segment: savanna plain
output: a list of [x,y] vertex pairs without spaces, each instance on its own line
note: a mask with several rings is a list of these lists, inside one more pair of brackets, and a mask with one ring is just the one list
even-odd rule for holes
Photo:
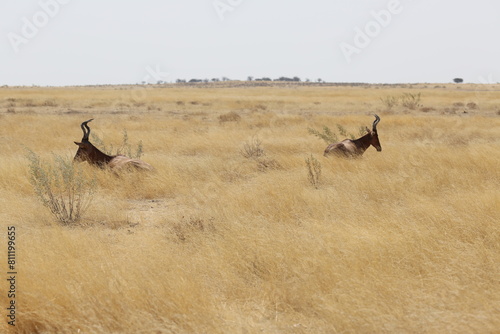
[[[500,333],[500,85],[337,85],[231,82],[218,84],[126,86],[0,88],[0,246],[2,278],[0,285],[1,331],[23,333]],[[89,208],[78,222],[62,225],[39,200],[30,181],[28,151],[50,164],[56,156],[72,159],[82,136],[81,123],[91,118],[90,129],[109,147],[119,148],[125,132],[132,148],[142,143],[142,159],[155,167],[155,173],[115,173],[80,163],[84,177],[94,178],[96,186]],[[328,143],[310,132],[322,133],[326,126],[341,139],[346,135],[361,136],[360,127],[371,127],[375,113],[382,119],[377,126],[382,152],[370,147],[360,159],[325,158],[322,153]],[[16,227],[16,327],[7,324],[7,226]],[[403,105],[404,96],[417,103]]]

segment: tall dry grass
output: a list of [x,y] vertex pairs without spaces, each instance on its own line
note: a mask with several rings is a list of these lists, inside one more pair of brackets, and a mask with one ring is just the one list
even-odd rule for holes
[[[425,104],[436,107],[434,113],[396,109],[385,113],[379,97],[401,93],[405,88],[368,87],[298,87],[160,88],[148,91],[139,110],[117,111],[106,104],[131,89],[88,88],[34,89],[21,93],[39,99],[51,99],[65,108],[42,106],[1,114],[0,215],[3,232],[9,224],[18,229],[18,333],[203,333],[333,333],[337,332],[420,333],[493,333],[500,328],[500,192],[500,149],[497,95],[482,108],[466,114],[444,112],[445,101],[468,100],[469,92],[453,88],[420,88]],[[142,140],[145,154],[141,158],[155,166],[157,173],[116,175],[85,166],[89,173],[95,172],[99,186],[92,206],[78,227],[60,226],[36,199],[30,184],[25,147],[48,159],[54,154],[71,157],[81,136],[80,122],[95,116],[91,129],[109,144],[119,145],[124,128],[132,145]],[[369,148],[361,160],[326,159],[321,155],[326,145],[306,130],[340,124],[353,133],[373,122],[372,111],[380,114],[382,120],[378,127],[383,152]],[[317,188],[309,183],[305,159],[313,156],[322,166]],[[264,155],[249,158],[241,152],[257,136]],[[16,89],[1,89],[0,98],[24,99]],[[238,121],[219,122],[219,116],[232,111],[242,116]],[[86,108],[98,99],[104,106]],[[2,292],[0,302],[5,305],[7,296]],[[5,320],[0,328],[8,330]]]

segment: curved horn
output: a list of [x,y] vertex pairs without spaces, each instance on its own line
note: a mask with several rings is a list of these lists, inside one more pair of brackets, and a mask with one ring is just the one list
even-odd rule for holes
[[375,118],[376,118],[374,122],[373,121],[372,131],[374,132],[378,131],[376,129],[377,124],[380,122],[380,117],[378,115],[374,114]]
[[[87,124],[87,123],[92,121],[94,119],[90,119],[82,123],[81,126],[83,133],[82,141],[88,141],[89,139],[90,129]],[[87,132],[85,130],[86,128]]]

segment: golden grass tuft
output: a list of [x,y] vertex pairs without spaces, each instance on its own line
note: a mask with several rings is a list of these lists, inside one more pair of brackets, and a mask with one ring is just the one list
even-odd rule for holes
[[[3,232],[10,225],[16,225],[18,266],[17,333],[81,332],[86,333],[213,333],[262,332],[271,333],[400,332],[457,333],[472,332],[491,333],[500,328],[500,225],[500,169],[499,110],[500,94],[491,89],[475,94],[479,87],[457,90],[455,86],[367,87],[287,86],[251,87],[175,86],[142,90],[130,87],[36,88],[0,88],[2,163],[0,167],[0,217]],[[91,207],[78,226],[69,227],[58,224],[36,198],[30,185],[26,147],[46,159],[54,154],[72,157],[82,135],[79,124],[92,117],[91,130],[107,143],[118,146],[125,128],[132,146],[142,140],[145,151],[141,158],[155,167],[155,173],[119,174],[83,165],[85,172],[95,174],[99,186]],[[325,143],[306,130],[341,124],[351,134],[372,123],[374,111],[382,117],[378,129],[383,152],[369,148],[362,159],[348,160],[322,157]],[[422,93],[422,103],[433,110],[383,110],[380,97],[401,94],[410,90]],[[446,113],[443,109],[462,101],[465,107],[476,95],[488,97],[467,113]],[[315,186],[310,184],[305,160],[312,157],[321,163],[321,181]],[[240,151],[256,137],[264,155],[247,159]],[[242,119],[221,124],[219,116],[235,111]],[[127,111],[116,109],[116,101],[130,105]],[[2,293],[0,302],[5,310],[6,295]],[[6,111],[15,102],[16,114]],[[0,330],[10,327],[3,320]]]

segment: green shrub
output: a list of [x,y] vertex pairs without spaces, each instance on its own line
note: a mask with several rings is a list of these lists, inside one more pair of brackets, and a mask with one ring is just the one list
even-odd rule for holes
[[[321,132],[317,130],[310,128],[308,128],[308,132],[313,135],[323,140],[328,144],[334,143],[339,141],[337,134],[336,134],[327,126],[323,126],[323,131]],[[340,136],[344,137],[348,137],[353,140],[357,138],[355,135],[347,131],[342,125],[338,124],[337,123],[337,128],[340,135]],[[362,128],[363,133],[366,133],[365,129],[363,126]]]
[[329,127],[325,126],[323,126],[323,132],[310,128],[308,128],[308,132],[313,135],[314,135],[319,138],[324,140],[327,144],[330,144],[338,141],[338,139],[337,135],[332,132]]
[[54,156],[53,164],[46,163],[41,161],[39,156],[29,150],[28,154],[30,177],[30,181],[37,196],[44,206],[47,207],[60,223],[67,225],[73,224],[79,221],[90,205],[96,188],[96,183],[95,179],[84,175],[79,164],[73,164],[71,160],[58,156]]

